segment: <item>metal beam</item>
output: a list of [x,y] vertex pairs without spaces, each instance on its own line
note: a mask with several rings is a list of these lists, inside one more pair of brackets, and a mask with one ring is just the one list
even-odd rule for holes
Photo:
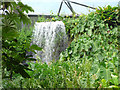
[[60,5],[59,11],[58,12],[58,16],[59,16],[62,6],[64,0],[63,0]]
[[72,3],[83,6],[88,8],[95,9],[96,9],[96,8],[86,5],[78,3],[73,1],[67,0],[62,0],[61,5],[60,3],[60,7],[58,13],[58,17],[59,15],[62,7],[63,1],[71,11],[74,15],[75,13],[75,12],[72,7],[70,3]]
[[72,7],[68,2],[64,1],[64,2],[71,11],[74,15],[75,13]]
[[75,14],[75,12],[72,7],[69,1],[67,0],[66,0],[71,9],[73,14]]
[[86,5],[82,4],[72,1],[68,0],[69,2],[79,5],[86,7],[93,9],[97,9],[96,8]]

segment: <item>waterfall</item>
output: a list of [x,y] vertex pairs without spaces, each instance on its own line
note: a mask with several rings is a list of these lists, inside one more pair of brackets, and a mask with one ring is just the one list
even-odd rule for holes
[[35,29],[33,31],[33,44],[37,44],[38,46],[43,48],[43,51],[36,51],[37,54],[34,55],[34,58],[40,57],[42,61],[47,63],[52,60],[56,60],[55,61],[59,59],[59,56],[61,52],[67,48],[68,43],[68,39],[66,34],[65,27],[64,23],[61,21],[58,21],[54,22],[36,22],[35,25]]

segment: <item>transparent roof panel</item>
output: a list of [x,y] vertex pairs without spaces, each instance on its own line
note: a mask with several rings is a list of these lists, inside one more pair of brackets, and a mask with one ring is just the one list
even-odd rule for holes
[[[20,0],[25,4],[26,4],[30,6],[34,9],[34,12],[31,13],[30,11],[29,14],[48,14],[48,15],[53,13],[53,14],[57,15],[60,5],[62,1],[63,0]],[[69,0],[72,1],[82,4],[87,5],[92,7],[96,7],[95,8],[99,6],[100,6],[102,7],[107,5],[116,6],[118,5],[119,0]],[[90,9],[86,7],[82,6],[72,3],[70,3],[74,11],[79,14],[83,13],[85,14],[89,13],[89,9],[91,11],[94,9]],[[60,14],[64,14],[68,15],[72,14],[72,13],[66,5],[67,4],[63,3],[62,6],[60,13]]]

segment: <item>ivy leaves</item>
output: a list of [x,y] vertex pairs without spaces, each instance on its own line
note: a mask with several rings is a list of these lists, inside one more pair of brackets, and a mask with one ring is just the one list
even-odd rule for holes
[[[113,84],[118,85],[117,82],[113,82],[114,75],[116,75],[115,78],[116,79],[118,75],[118,71],[116,62],[118,62],[118,51],[117,47],[118,43],[117,40],[118,34],[117,23],[112,26],[110,26],[111,19],[109,20],[110,22],[106,22],[105,20],[111,16],[112,18],[113,13],[112,11],[116,10],[114,13],[117,11],[117,8],[113,7],[107,6],[107,12],[105,13],[107,14],[101,12],[104,12],[104,9],[101,8],[95,12],[91,12],[91,13],[85,16],[81,17],[79,17],[79,21],[73,22],[75,23],[79,23],[73,27],[70,31],[71,37],[75,37],[74,38],[70,45],[66,50],[66,51],[62,53],[61,58],[61,59],[71,61],[78,62],[82,62],[84,59],[85,58],[90,61],[92,61],[92,64],[90,72],[93,76],[95,73],[97,78],[96,81],[93,83],[97,83],[98,80],[100,84],[101,82],[100,87],[102,84],[102,87],[107,87]],[[111,10],[112,13],[108,12]],[[116,23],[116,21],[118,20],[114,19]],[[112,78],[112,74],[114,74],[113,76]],[[109,83],[111,82],[112,84]],[[98,13],[99,11],[99,15]],[[100,15],[104,15],[102,16]],[[105,15],[107,15],[106,17]],[[78,20],[78,18],[76,19]],[[66,25],[68,25],[67,23]],[[115,58],[116,56],[116,60]],[[104,18],[101,18],[102,17]]]

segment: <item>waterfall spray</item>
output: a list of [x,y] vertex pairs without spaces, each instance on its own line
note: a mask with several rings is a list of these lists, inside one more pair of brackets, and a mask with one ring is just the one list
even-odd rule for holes
[[43,48],[43,51],[36,51],[37,54],[34,55],[35,58],[39,57],[43,60],[42,61],[47,63],[52,60],[56,60],[55,61],[59,59],[59,57],[60,53],[66,49],[68,44],[68,38],[66,34],[65,27],[64,23],[61,21],[57,21],[55,22],[36,22],[35,25],[35,29],[33,31],[33,44],[37,44],[38,46]]

